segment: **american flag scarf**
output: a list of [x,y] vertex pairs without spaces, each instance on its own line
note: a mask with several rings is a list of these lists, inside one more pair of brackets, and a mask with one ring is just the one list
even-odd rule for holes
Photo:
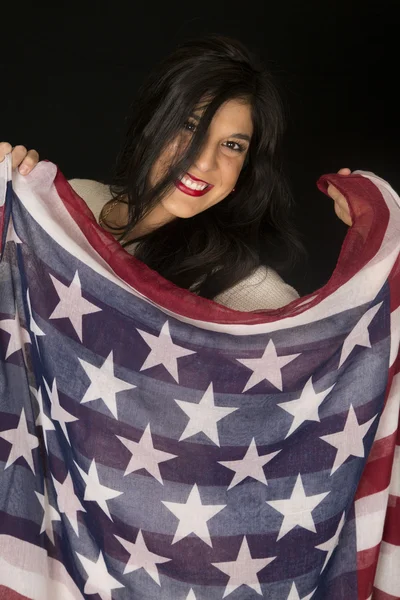
[[355,171],[349,178],[334,174],[321,177],[317,184],[323,193],[331,181],[348,199],[353,223],[346,235],[335,270],[325,287],[280,309],[245,313],[234,311],[174,286],[129,254],[97,224],[91,212],[52,162],[42,161],[26,178],[12,170],[9,154],[0,168],[0,600],[221,600],[257,600],[394,600],[400,598],[400,438],[399,434],[400,242],[400,199],[388,183],[368,171]]

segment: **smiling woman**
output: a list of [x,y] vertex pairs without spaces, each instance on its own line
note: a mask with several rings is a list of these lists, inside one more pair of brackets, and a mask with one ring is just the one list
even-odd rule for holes
[[[206,140],[190,171],[179,175],[170,190],[150,212],[141,219],[125,238],[133,241],[136,237],[142,237],[177,218],[190,218],[206,210],[220,202],[232,192],[237,181],[248,151],[253,128],[250,104],[242,100],[229,100],[220,107],[214,116],[208,131]],[[191,138],[195,133],[203,112],[199,109],[192,113],[174,140],[169,143],[156,160],[150,171],[149,180],[150,186],[155,187],[167,173],[176,156],[182,155],[190,143]],[[128,216],[128,207],[121,208],[115,202],[108,218],[111,222],[117,215],[120,222],[126,223]],[[103,224],[107,226],[104,215]]]
[[[128,250],[167,279],[202,296],[241,310],[250,310],[281,307],[299,296],[277,273],[291,268],[305,252],[290,218],[292,198],[282,170],[280,151],[285,124],[282,102],[271,76],[255,57],[239,42],[219,36],[209,36],[185,43],[158,65],[139,91],[130,115],[125,141],[116,161],[112,183],[102,196],[110,194],[100,216],[103,227],[112,232]],[[89,181],[72,180],[71,184],[90,203]]]
[[[191,217],[219,203],[231,193],[240,175],[249,145],[253,128],[251,114],[251,107],[246,103],[234,100],[230,100],[221,106],[216,113],[210,125],[206,140],[201,151],[196,158],[190,171],[180,176],[168,195],[162,200],[159,206],[161,212],[165,211],[165,222],[171,221],[175,217],[186,218]],[[185,123],[184,132],[172,144],[172,148],[165,151],[155,163],[150,174],[150,184],[155,186],[164,174],[165,165],[170,164],[176,152],[183,151],[196,129],[196,125],[192,119]],[[242,139],[248,139],[246,143],[238,141]],[[244,133],[232,133],[239,130]],[[195,115],[199,123],[199,116]],[[200,198],[195,202],[193,198]]]
[[129,252],[176,285],[235,309],[247,311],[282,307],[298,297],[297,292],[280,278],[306,253],[291,220],[292,197],[283,172],[280,152],[285,125],[283,104],[272,77],[262,64],[240,42],[221,36],[208,36],[184,43],[158,65],[143,84],[132,106],[124,142],[116,160],[110,186],[88,180],[71,180],[71,185],[87,203],[104,229],[112,233]]

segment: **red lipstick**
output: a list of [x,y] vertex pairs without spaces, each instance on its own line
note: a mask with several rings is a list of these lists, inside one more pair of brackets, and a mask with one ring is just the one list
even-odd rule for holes
[[195,190],[190,188],[183,183],[180,179],[175,182],[175,186],[181,191],[186,194],[192,196],[197,197],[205,195],[213,187],[213,185],[206,182],[191,175],[191,174],[187,173],[187,176],[194,181],[206,184],[205,188],[201,190]]
[[199,182],[204,183],[208,185],[210,185],[205,181],[200,179],[194,176],[188,172],[187,171],[187,175],[193,180]]

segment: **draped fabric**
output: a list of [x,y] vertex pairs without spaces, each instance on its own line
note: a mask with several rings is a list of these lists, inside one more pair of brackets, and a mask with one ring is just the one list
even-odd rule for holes
[[325,194],[328,179],[347,197],[353,222],[346,235],[335,270],[325,287],[280,309],[245,313],[234,311],[174,286],[129,254],[99,224],[54,163],[43,161],[25,178],[12,169],[9,154],[0,166],[0,596],[1,600],[99,600],[254,600],[262,597],[277,600],[392,600],[400,598],[400,439],[399,435],[400,241],[400,199],[389,184],[372,173],[358,170],[348,177],[332,174],[321,177],[317,185]]

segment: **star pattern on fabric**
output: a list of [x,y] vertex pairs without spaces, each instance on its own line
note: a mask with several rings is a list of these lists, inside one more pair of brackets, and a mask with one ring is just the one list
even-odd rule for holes
[[78,420],[78,418],[74,416],[62,407],[59,400],[58,391],[56,383],[56,379],[54,378],[51,390],[44,378],[43,377],[43,381],[50,399],[51,405],[51,409],[50,413],[53,420],[58,421],[63,432],[70,446],[71,445],[66,425],[67,424]]
[[60,300],[52,313],[48,319],[64,318],[68,318],[70,321],[80,341],[82,342],[82,328],[83,316],[95,313],[103,310],[87,300],[83,298],[80,280],[78,271],[76,271],[73,279],[69,286],[64,284],[51,274],[50,275],[52,281]]
[[139,442],[133,441],[120,436],[116,436],[132,454],[125,471],[124,476],[141,469],[144,469],[160,483],[163,484],[163,482],[160,471],[159,464],[177,457],[177,455],[171,454],[154,448],[150,427],[148,423]]
[[194,533],[208,545],[212,547],[212,543],[207,524],[208,521],[222,510],[227,505],[204,505],[202,504],[197,484],[194,484],[190,492],[186,503],[181,503],[162,501],[166,508],[170,511],[180,520],[172,542],[174,544],[190,534]]
[[12,429],[6,430],[0,432],[0,437],[12,445],[10,451],[4,470],[6,469],[21,457],[25,459],[26,462],[34,474],[35,470],[32,451],[39,446],[39,441],[36,435],[29,434],[24,408],[22,409],[17,427]]
[[27,301],[28,309],[30,317],[29,327],[31,331],[35,336],[35,338],[40,336],[44,336],[46,335],[39,327],[33,317],[32,309],[29,290],[27,290]]
[[14,319],[4,319],[0,321],[0,328],[9,334],[10,336],[6,352],[5,359],[6,360],[17,351],[22,350],[25,362],[26,362],[25,345],[32,342],[28,331],[21,325],[18,312],[16,308]]
[[273,561],[277,556],[264,558],[252,558],[247,541],[246,536],[242,540],[238,555],[235,561],[211,563],[212,565],[230,577],[224,592],[223,599],[242,585],[246,585],[252,589],[258,594],[262,596],[262,592],[257,573],[263,569]]
[[299,526],[315,533],[316,531],[315,524],[311,513],[322,501],[331,492],[326,492],[310,496],[306,496],[301,476],[301,473],[297,477],[296,482],[291,494],[290,498],[270,501],[265,502],[284,516],[277,539],[278,541],[297,526]]
[[251,477],[256,480],[265,485],[268,485],[263,468],[266,464],[272,460],[281,450],[276,451],[265,455],[259,455],[254,438],[253,437],[244,457],[240,460],[226,461],[218,461],[218,463],[236,472],[227,490],[232,488],[237,485],[247,477]]
[[47,431],[54,431],[55,427],[51,419],[45,414],[44,410],[42,392],[40,387],[37,391],[34,387],[30,386],[31,392],[36,399],[39,405],[39,413],[34,424],[42,427],[44,442],[45,442],[46,450],[48,451]]
[[7,233],[5,243],[9,242],[13,242],[16,244],[21,244],[23,243],[21,239],[19,237],[15,229],[13,219],[11,214],[9,221],[9,224],[7,229]]
[[316,590],[316,589],[306,596],[305,595],[302,599],[299,595],[295,582],[293,582],[290,590],[289,595],[286,600],[311,600],[311,599],[314,594]]
[[52,523],[54,521],[61,521],[61,517],[57,510],[52,506],[49,502],[46,485],[44,482],[44,494],[34,491],[44,511],[42,525],[41,523],[40,534],[46,531],[46,533],[53,545],[55,545],[54,531]]
[[300,355],[301,354],[294,354],[283,356],[278,356],[275,346],[272,339],[270,339],[261,357],[257,358],[235,359],[239,362],[253,371],[251,376],[245,386],[242,393],[248,390],[264,380],[268,381],[282,392],[283,386],[281,369]]
[[124,574],[130,573],[142,568],[143,568],[156,584],[161,585],[158,570],[156,565],[171,561],[171,558],[161,556],[149,551],[143,537],[141,530],[139,530],[137,536],[135,544],[116,535],[115,536],[119,542],[130,555],[124,570]]
[[57,495],[57,505],[60,513],[64,513],[71,525],[77,536],[79,537],[77,511],[86,512],[86,511],[79,500],[75,492],[72,478],[70,473],[68,472],[62,484],[53,476],[52,477]]
[[189,591],[188,596],[187,594],[186,600],[197,600],[194,592],[192,588]]
[[97,561],[93,562],[84,556],[76,552],[75,553],[79,559],[88,577],[85,584],[84,593],[89,595],[98,594],[102,600],[112,600],[112,590],[124,588],[125,586],[109,574],[102,552],[100,551]]
[[285,439],[288,437],[306,421],[313,421],[320,422],[319,413],[319,407],[335,386],[335,384],[318,393],[315,392],[312,382],[312,377],[310,377],[302,390],[300,398],[294,400],[281,403],[278,403],[277,406],[283,409],[294,417],[288,432],[285,437]]
[[85,501],[95,501],[111,521],[112,519],[110,512],[106,501],[117,497],[124,493],[101,484],[100,482],[95,459],[93,459],[90,465],[88,473],[87,473],[74,461],[86,485],[85,489],[84,498]]
[[181,441],[198,433],[202,432],[213,442],[220,447],[218,431],[217,426],[217,422],[238,409],[238,407],[229,407],[215,406],[214,401],[213,386],[211,382],[202,398],[198,404],[190,402],[175,399],[175,401],[185,414],[189,417],[189,421],[179,439]]
[[159,336],[154,335],[138,329],[137,330],[151,350],[139,371],[148,369],[158,365],[163,365],[177,383],[179,381],[177,359],[183,357],[197,353],[173,343],[169,329],[169,324],[166,320],[161,330]]
[[331,475],[336,472],[339,468],[350,456],[361,457],[365,457],[365,451],[363,439],[366,435],[378,415],[376,415],[363,424],[359,424],[353,406],[350,405],[344,429],[335,433],[322,436],[319,438],[337,449],[334,463],[331,471]]
[[315,548],[327,553],[323,566],[321,570],[321,574],[323,572],[339,542],[339,538],[345,522],[345,514],[343,511],[339,524],[335,533],[330,539],[319,545],[315,546]]
[[136,388],[136,386],[125,381],[115,376],[114,371],[113,352],[112,350],[101,366],[98,367],[82,359],[78,359],[87,376],[90,380],[90,384],[83,397],[80,402],[85,403],[98,399],[102,399],[104,403],[113,416],[117,419],[117,411],[116,394],[119,392]]
[[366,312],[360,319],[356,325],[345,339],[343,343],[338,368],[339,369],[349,356],[356,345],[371,348],[370,338],[368,328],[383,303],[382,301],[368,310]]

